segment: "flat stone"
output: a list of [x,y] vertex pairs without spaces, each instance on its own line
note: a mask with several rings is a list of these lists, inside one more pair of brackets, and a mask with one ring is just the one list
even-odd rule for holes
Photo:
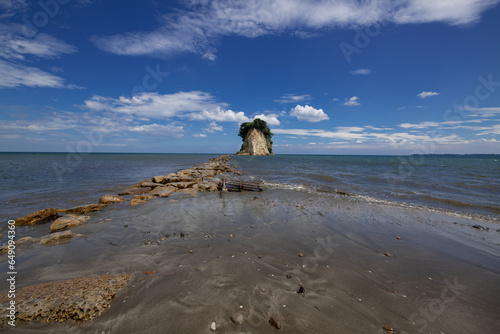
[[89,220],[91,218],[88,216],[80,216],[72,214],[69,214],[65,216],[60,218],[59,218],[52,223],[50,227],[51,232],[56,232],[68,229],[68,228],[77,226],[82,224]]
[[54,208],[47,208],[49,209],[40,210],[32,213],[22,218],[15,219],[16,224],[17,226],[26,225],[31,225],[47,223],[53,221],[59,217],[59,211]]
[[179,189],[193,188],[193,186],[197,183],[195,182],[173,182],[175,183],[170,183],[167,185],[175,187]]
[[[82,322],[91,320],[105,312],[110,306],[112,301],[118,293],[127,283],[131,276],[129,275],[105,275],[103,276],[91,277],[52,282],[21,288],[16,291],[16,321],[31,321],[38,320],[46,322],[60,322],[71,320],[78,322]],[[5,323],[9,320],[7,307],[10,302],[7,291],[0,296],[1,311],[0,309],[0,322]]]
[[154,196],[150,194],[143,194],[141,195],[135,195],[130,202],[130,206],[133,206],[144,203],[154,198]]
[[53,233],[49,235],[43,236],[42,236],[40,240],[40,244],[44,245],[54,243],[65,240],[73,238],[73,233],[69,230],[66,231]]
[[104,195],[99,198],[99,204],[109,204],[121,202],[126,201],[126,199],[120,196],[112,195]]
[[164,186],[164,184],[153,182],[145,182],[141,184],[141,187],[149,187],[154,189],[155,188],[160,186]]
[[154,188],[148,187],[136,187],[134,188],[129,188],[118,194],[121,195],[137,195],[144,194],[149,192]]
[[193,187],[199,191],[216,191],[218,190],[218,186],[216,183],[212,182],[201,182],[197,184]]
[[99,211],[107,207],[108,204],[90,204],[86,205],[80,206],[72,208],[60,210],[60,212],[63,212],[69,214],[84,214],[90,212]]
[[157,197],[167,197],[171,195],[173,193],[177,191],[177,188],[175,187],[166,186],[162,187],[158,187],[152,190],[149,194],[150,194]]

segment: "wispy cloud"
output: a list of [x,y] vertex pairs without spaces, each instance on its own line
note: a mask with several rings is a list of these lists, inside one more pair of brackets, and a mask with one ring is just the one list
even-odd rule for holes
[[78,51],[75,47],[47,34],[41,33],[30,39],[21,35],[22,25],[18,24],[0,24],[0,57],[5,60],[0,59],[0,88],[10,88],[22,86],[35,87],[68,88],[82,88],[73,84],[64,84],[64,79],[44,71],[38,68],[23,64],[27,60],[31,61],[41,59],[50,59],[57,58],[65,54],[72,54]]
[[151,32],[132,32],[123,35],[105,36],[96,36],[91,39],[101,49],[112,53],[124,55],[172,55],[185,52],[203,55],[210,54],[214,55],[216,41],[225,36],[242,36],[250,38],[273,34],[308,34],[315,33],[324,28],[361,26],[384,22],[394,22],[400,24],[442,22],[452,25],[468,24],[478,21],[484,11],[497,4],[500,0],[462,0],[458,2],[450,0],[436,1],[407,0],[403,2],[388,0],[370,0],[359,3],[348,0],[318,0],[314,1],[294,0],[271,1],[265,0],[217,0],[211,1],[185,0],[186,10],[166,15],[160,20],[161,27]]
[[322,110],[324,109],[316,109],[311,106],[307,105],[304,106],[298,105],[290,111],[290,115],[295,117],[300,121],[313,122],[317,122],[327,120],[329,119],[328,115]]
[[500,107],[488,107],[480,108],[464,107],[463,110],[467,111],[472,113],[471,116],[480,117],[493,117],[499,115],[500,115]]
[[357,75],[368,75],[372,73],[372,70],[368,69],[356,69],[358,70],[351,71],[350,74]]
[[292,103],[296,103],[304,101],[308,101],[312,100],[312,96],[308,94],[302,95],[290,94],[286,94],[274,101],[283,104]]
[[343,106],[360,106],[361,104],[359,102],[359,97],[355,96],[352,97],[348,99],[345,99],[345,103],[344,101]]
[[440,93],[436,92],[428,91],[424,91],[417,95],[419,98],[424,99],[428,97],[440,95]]
[[73,89],[80,89],[83,88],[76,85],[66,85],[63,78],[51,74],[34,67],[27,66],[19,64],[14,64],[0,59],[0,88],[12,88],[21,86],[36,87],[66,88]]

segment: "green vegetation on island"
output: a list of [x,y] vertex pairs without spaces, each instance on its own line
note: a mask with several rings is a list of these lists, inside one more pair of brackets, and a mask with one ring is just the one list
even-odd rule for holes
[[[242,146],[238,154],[273,155],[272,146],[273,143],[272,138],[273,134],[269,128],[266,121],[257,118],[251,122],[246,122],[241,124],[238,135],[242,138],[243,142]],[[252,129],[256,129],[262,134],[265,141],[265,146],[269,152],[263,153],[259,153],[249,152],[248,148],[249,134]]]

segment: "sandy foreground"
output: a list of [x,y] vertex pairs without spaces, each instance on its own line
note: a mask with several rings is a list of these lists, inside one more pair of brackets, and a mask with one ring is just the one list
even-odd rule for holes
[[[93,320],[82,323],[70,321],[61,323],[17,322],[15,328],[4,324],[0,331],[29,333],[212,333],[211,324],[215,321],[217,333],[378,333],[417,333],[497,333],[500,326],[500,226],[495,223],[412,209],[375,204],[349,197],[305,193],[300,191],[271,189],[260,192],[234,193],[200,193],[195,197],[175,195],[169,198],[158,198],[134,207],[119,203],[92,214],[88,222],[71,230],[84,236],[59,245],[45,246],[35,243],[23,244],[17,257],[17,288],[59,280],[105,275],[132,275],[127,284],[112,301],[109,310]],[[0,271],[7,272],[6,255],[2,254]],[[279,330],[270,324],[271,317],[282,326]],[[0,290],[8,290],[6,281],[1,281]],[[244,321],[236,324],[230,316]]]

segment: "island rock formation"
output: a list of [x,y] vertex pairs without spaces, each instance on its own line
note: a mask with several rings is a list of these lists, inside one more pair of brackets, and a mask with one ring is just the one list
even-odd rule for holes
[[239,155],[273,155],[272,144],[271,136],[273,135],[267,126],[266,122],[259,119],[253,121],[255,122],[247,123],[243,123],[240,128],[240,132],[239,134],[243,139],[243,143],[239,152],[236,153]]

